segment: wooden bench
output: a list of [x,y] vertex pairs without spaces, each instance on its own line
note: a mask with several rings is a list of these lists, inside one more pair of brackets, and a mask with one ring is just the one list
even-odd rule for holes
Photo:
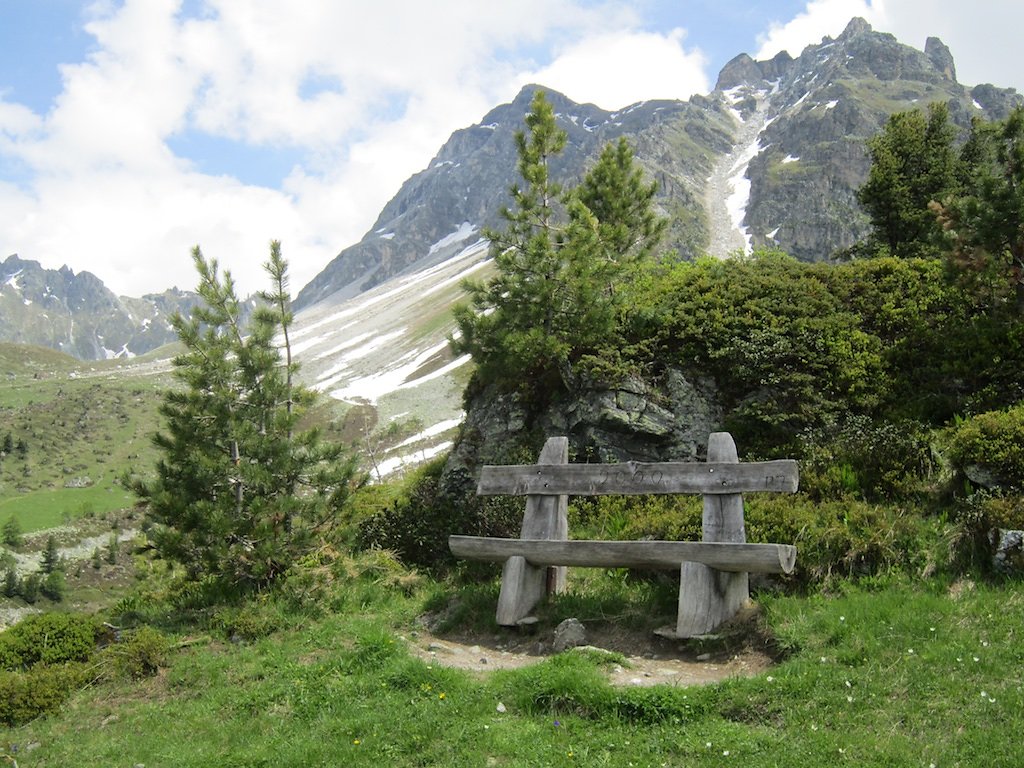
[[[739,463],[735,443],[728,432],[710,434],[707,463],[678,463],[568,464],[568,440],[564,437],[550,438],[543,447],[537,465],[484,466],[477,490],[478,495],[526,495],[527,501],[520,539],[449,536],[449,547],[456,557],[504,563],[496,617],[499,625],[512,626],[522,622],[545,594],[565,591],[567,566],[651,568],[680,568],[680,587],[676,627],[661,633],[683,638],[708,634],[735,615],[749,598],[749,573],[790,573],[795,565],[796,547],[787,544],[746,544],[742,492],[796,492],[798,484],[798,469],[795,460]],[[701,493],[704,498],[702,541],[604,541],[568,540],[567,508],[569,495],[666,494]]]

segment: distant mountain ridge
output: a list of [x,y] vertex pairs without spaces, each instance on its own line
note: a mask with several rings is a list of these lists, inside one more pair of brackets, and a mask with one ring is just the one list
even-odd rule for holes
[[[636,146],[638,161],[659,184],[658,205],[673,220],[667,244],[686,259],[708,252],[720,256],[761,245],[775,245],[803,260],[823,260],[867,234],[867,220],[854,198],[870,167],[865,141],[882,127],[889,115],[940,100],[949,103],[952,119],[966,131],[972,115],[1001,120],[1022,98],[1016,91],[985,84],[969,88],[957,83],[953,55],[938,38],[928,38],[924,52],[903,44],[890,34],[876,32],[862,19],[853,19],[840,36],[808,47],[795,58],[784,52],[765,62],[740,53],[721,70],[714,92],[685,101],[645,101],[615,113],[575,102],[556,92],[546,91],[570,140],[552,172],[569,183],[582,175],[606,143],[624,135]],[[536,85],[530,85],[510,103],[494,108],[478,124],[455,132],[427,168],[411,177],[382,211],[370,232],[359,242],[344,250],[297,295],[296,307],[349,298],[395,276],[431,266],[444,256],[433,246],[455,232],[475,233],[499,223],[497,211],[508,202],[508,188],[516,179],[514,132],[520,130]]]
[[90,272],[75,273],[65,265],[58,270],[45,269],[36,261],[24,260],[13,254],[0,264],[0,341],[49,347],[84,360],[94,360],[133,356],[144,353],[175,340],[176,336],[169,322],[170,315],[179,310],[187,315],[199,299],[195,294],[174,289],[140,298],[118,297]]

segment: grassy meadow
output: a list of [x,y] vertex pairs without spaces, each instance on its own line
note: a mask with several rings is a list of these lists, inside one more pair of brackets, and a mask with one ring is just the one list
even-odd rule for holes
[[[78,684],[55,712],[0,728],[0,765],[34,766],[245,766],[818,766],[1017,766],[1024,723],[1024,593],[1019,582],[916,567],[757,592],[758,616],[723,638],[658,646],[651,631],[673,621],[677,588],[669,580],[637,579],[622,571],[574,570],[571,590],[538,610],[537,641],[547,641],[561,619],[577,616],[590,628],[629,634],[629,652],[641,654],[645,641],[659,658],[695,659],[708,653],[711,665],[752,649],[769,656],[771,664],[756,674],[702,686],[613,686],[608,667],[630,663],[627,656],[579,651],[534,658],[526,666],[478,673],[423,659],[411,650],[426,634],[425,615],[434,637],[480,643],[487,655],[523,637],[493,625],[498,573],[431,578],[407,569],[382,553],[350,554],[338,543],[299,565],[280,589],[243,604],[210,604],[199,589],[127,545],[95,562],[68,565],[68,597],[61,603],[38,602],[35,609],[93,613],[138,642],[112,643],[67,666]],[[103,530],[106,516],[133,503],[115,481],[125,469],[154,460],[148,442],[166,372],[127,376],[49,358],[13,359],[11,349],[0,349],[0,405],[4,426],[27,438],[26,456],[5,456],[0,471],[0,525],[15,514],[25,532],[71,523]],[[27,697],[20,671],[0,671],[0,697]],[[377,485],[356,499],[365,511],[390,502],[395,490]],[[92,483],[84,488],[65,487],[68,479],[88,476]],[[601,530],[615,521],[611,517],[590,523]],[[0,609],[19,605],[0,596]]]

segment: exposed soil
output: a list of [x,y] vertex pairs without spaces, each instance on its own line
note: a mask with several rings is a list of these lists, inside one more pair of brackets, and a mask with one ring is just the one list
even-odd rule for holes
[[[666,639],[651,632],[617,626],[587,627],[587,647],[618,653],[625,657],[625,662],[607,664],[609,682],[618,686],[643,686],[662,685],[686,686],[714,683],[733,677],[750,677],[763,673],[777,661],[770,638],[762,632],[757,608],[751,607],[717,635],[685,640]],[[413,654],[429,662],[482,674],[501,669],[517,668],[540,662],[552,654],[553,628],[534,630],[530,628],[504,630],[498,633],[463,631],[436,633],[429,630],[433,617],[423,617],[422,628],[404,638]]]

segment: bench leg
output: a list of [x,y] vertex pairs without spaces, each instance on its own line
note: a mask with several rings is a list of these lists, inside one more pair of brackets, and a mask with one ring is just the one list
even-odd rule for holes
[[[496,619],[499,625],[512,626],[525,617],[546,594],[564,592],[566,587],[566,566],[541,567],[531,566],[522,556],[513,556],[507,560],[503,569]],[[567,505],[568,496],[528,495],[520,538],[563,540],[568,539]],[[568,439],[564,437],[548,438],[537,461],[541,465],[567,464],[568,460]]]
[[676,632],[678,638],[694,637],[711,633],[723,623],[735,616],[749,598],[749,574],[719,571],[699,563],[683,562],[680,571],[680,585]]
[[502,626],[514,626],[521,619],[529,615],[531,610],[546,595],[547,568],[530,565],[522,556],[513,556],[506,561],[503,569],[496,615],[496,622]]

